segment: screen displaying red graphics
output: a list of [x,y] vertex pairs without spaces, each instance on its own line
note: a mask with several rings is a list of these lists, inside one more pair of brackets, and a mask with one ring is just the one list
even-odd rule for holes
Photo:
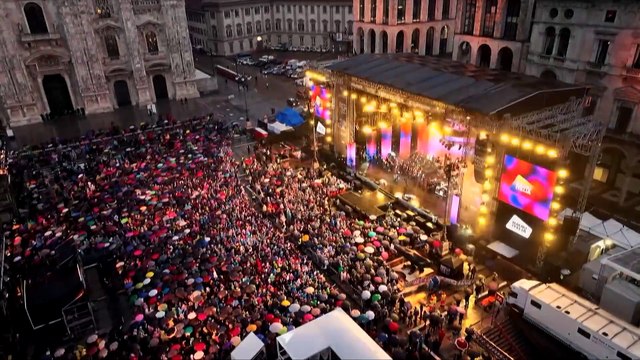
[[509,155],[505,155],[503,172],[501,176],[499,192],[498,196],[499,200],[539,218],[544,221],[548,220],[556,178],[556,173],[540,166],[535,165]]

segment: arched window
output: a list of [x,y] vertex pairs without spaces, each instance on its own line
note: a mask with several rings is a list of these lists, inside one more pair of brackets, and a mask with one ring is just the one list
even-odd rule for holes
[[520,12],[520,6],[521,0],[509,0],[507,6],[505,24],[503,38],[509,40],[516,40],[517,34],[518,19]]
[[261,32],[262,34],[262,25],[261,21],[257,20],[259,21],[256,21],[256,33],[260,34]]
[[328,20],[324,19],[326,20],[322,20],[322,32],[326,33],[326,32],[330,31],[328,29]]
[[448,26],[444,25],[441,29],[440,37],[439,50],[439,55],[442,55],[447,53],[448,39]]
[[302,32],[304,32],[304,27],[305,29],[304,22],[303,20],[298,20],[297,27],[297,31]]
[[293,30],[293,25],[292,27],[293,20],[291,19],[287,19],[287,31],[292,32]]
[[411,45],[410,43],[411,48],[410,49],[411,53],[419,54],[419,46],[420,30],[418,29],[414,29],[411,36]]
[[544,55],[551,56],[553,53],[555,42],[556,32],[554,27],[547,27],[545,31],[545,36],[544,47],[543,49]]
[[242,24],[237,24],[236,27],[236,32],[237,36],[243,36],[243,31]]
[[395,52],[398,53],[403,53],[404,51],[404,31],[399,31],[396,36],[396,45]]
[[24,5],[24,12],[28,27],[31,34],[44,34],[48,33],[48,29],[46,21],[43,10],[38,4],[31,2]]
[[151,54],[157,54],[159,51],[157,37],[156,33],[152,31],[148,31],[145,35],[145,40],[148,52]]
[[562,57],[564,58],[567,54],[567,52],[571,35],[571,31],[567,28],[562,28],[559,33],[558,40],[558,46],[556,54],[558,57]]
[[353,33],[353,21],[349,20],[347,23],[347,33],[350,35],[354,34]]
[[271,23],[270,19],[266,19],[265,22],[265,31],[270,32],[271,30]]
[[335,27],[335,32],[339,33],[343,32],[341,28],[341,22],[340,20],[336,20],[334,23]]
[[312,32],[316,32],[317,30],[316,25],[316,21],[315,19],[311,19],[310,22],[310,31]]
[[110,0],[96,0],[95,3],[96,8],[95,11],[99,18],[110,18],[112,14],[112,9],[111,5]]
[[427,30],[426,34],[426,38],[425,55],[433,55],[434,40],[435,32],[435,28],[431,27]]
[[377,1],[370,1],[370,22],[374,23],[376,22],[377,12]]
[[233,37],[232,26],[230,25],[226,25],[225,30],[226,37],[229,38]]
[[251,35],[253,32],[253,27],[251,22],[248,22],[246,25],[246,31],[247,35]]
[[442,19],[449,19],[450,17],[450,0],[442,0]]
[[218,35],[217,27],[216,26],[212,26],[212,37],[215,39],[217,39]]
[[104,40],[107,56],[112,59],[118,59],[120,55],[119,50],[117,39],[115,35],[111,34],[108,34],[104,36]]

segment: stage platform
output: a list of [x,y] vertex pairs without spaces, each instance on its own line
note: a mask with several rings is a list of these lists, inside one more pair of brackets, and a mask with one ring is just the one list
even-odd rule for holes
[[359,211],[368,217],[372,215],[377,216],[384,216],[388,208],[397,199],[378,190],[365,190],[361,194],[351,191],[341,195],[338,198],[342,203],[349,206],[355,211]]

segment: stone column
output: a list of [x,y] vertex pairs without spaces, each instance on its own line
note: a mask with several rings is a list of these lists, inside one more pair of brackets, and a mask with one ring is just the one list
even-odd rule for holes
[[[67,40],[75,74],[75,79],[79,87],[80,101],[75,103],[76,106],[81,106],[85,108],[86,113],[99,113],[113,110],[113,105],[111,101],[111,93],[106,81],[101,58],[95,45],[99,44],[92,27],[94,13],[92,8],[88,7],[85,3],[78,0],[66,0],[60,5],[60,10],[65,36]],[[74,84],[68,84],[70,88],[70,93],[74,93],[71,88]]]
[[507,0],[498,0],[498,6],[496,12],[496,17],[493,38],[504,38],[504,29],[506,18],[508,2]]
[[405,7],[405,22],[411,24],[409,23],[413,23],[413,0],[406,0]]
[[363,27],[363,35],[364,41],[363,48],[363,53],[372,53],[372,49],[370,49],[370,34],[368,29],[364,29]]
[[375,53],[379,54],[382,53],[382,31],[377,31],[375,37],[376,35],[376,46]]
[[[389,0],[389,25],[397,25],[397,10],[398,0]],[[394,42],[395,44],[395,40],[394,38]]]
[[[142,51],[139,44],[139,33],[136,24],[135,16],[133,11],[132,0],[120,0],[120,12],[123,24],[129,60],[133,70],[133,76],[134,84],[138,97],[138,105],[145,106],[153,103],[152,98],[143,58]],[[224,31],[224,29],[218,31]]]
[[[364,0],[364,15],[362,19],[358,19],[360,8],[359,10],[359,1],[354,0],[355,4],[354,5],[354,9],[358,9],[357,10],[356,16],[353,17],[359,21],[361,21],[369,23],[371,20],[371,11],[370,13],[371,6],[371,2],[377,0]],[[356,7],[355,8],[356,3],[358,6]]]
[[184,2],[179,2],[175,0],[163,0],[161,3],[161,10],[164,21],[164,31],[166,36],[169,55],[171,60],[171,67],[173,78],[176,99],[191,98],[199,97],[199,95],[195,81],[195,69],[188,32],[185,6]]
[[478,0],[476,4],[475,20],[474,27],[474,35],[479,36],[481,33],[482,29],[482,25],[484,17],[484,13],[485,1],[487,0]]

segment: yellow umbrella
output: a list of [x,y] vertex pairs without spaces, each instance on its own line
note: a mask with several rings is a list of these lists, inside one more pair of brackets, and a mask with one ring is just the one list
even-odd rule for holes
[[286,299],[282,301],[281,304],[283,306],[289,307],[287,306],[291,305],[290,301],[289,301]]
[[400,241],[404,241],[409,239],[405,236],[403,235],[402,235],[398,237],[399,242]]
[[153,272],[149,272],[147,273],[146,274],[146,278],[151,278],[155,275],[154,274]]

